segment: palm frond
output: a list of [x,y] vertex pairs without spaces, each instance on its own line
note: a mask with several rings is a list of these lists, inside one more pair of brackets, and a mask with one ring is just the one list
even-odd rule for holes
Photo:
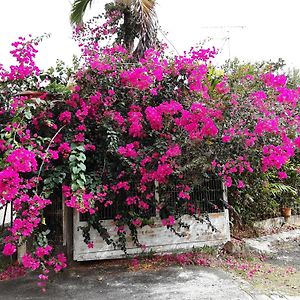
[[122,4],[126,6],[130,7],[132,3],[132,0],[115,0],[116,3]]
[[284,193],[289,193],[296,197],[297,193],[297,189],[289,185],[282,183],[270,183],[268,187],[269,188],[269,192],[274,196],[281,195]]
[[157,19],[155,11],[155,7],[156,1],[154,0],[133,0],[132,3],[134,14],[137,19],[137,23],[139,27],[139,42],[135,51],[136,56],[141,56],[145,50],[151,47],[155,44],[156,38]]
[[70,18],[71,24],[78,24],[82,23],[83,19],[83,16],[86,11],[87,7],[92,5],[93,0],[75,0],[72,5]]

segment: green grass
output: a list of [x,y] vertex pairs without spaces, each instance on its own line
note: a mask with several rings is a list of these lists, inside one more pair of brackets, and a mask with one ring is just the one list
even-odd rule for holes
[[218,251],[216,247],[204,245],[203,247],[193,247],[192,251],[196,253],[201,253],[214,256],[216,255]]
[[0,273],[4,271],[8,265],[9,263],[10,265],[10,259],[8,258],[6,258],[1,255],[0,256]]

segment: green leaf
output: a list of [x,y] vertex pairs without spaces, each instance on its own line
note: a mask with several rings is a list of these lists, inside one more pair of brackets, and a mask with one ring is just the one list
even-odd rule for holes
[[44,179],[44,185],[48,185],[51,181],[51,178],[48,178]]
[[72,168],[72,173],[75,174],[79,174],[81,170],[81,169],[75,166],[75,167]]
[[76,181],[77,185],[81,188],[84,188],[85,186],[85,181],[81,180],[82,179],[77,179]]
[[71,24],[78,24],[82,23],[83,16],[88,6],[91,6],[91,4],[93,0],[75,0],[73,3],[71,11],[71,15],[70,18]]
[[26,119],[31,120],[32,118],[32,114],[30,110],[28,110],[24,112],[24,115]]
[[86,158],[86,156],[82,153],[81,153],[75,158],[78,160],[82,162],[85,162]]
[[82,180],[86,182],[86,178],[84,174],[82,173],[79,174],[79,175]]
[[63,172],[59,174],[59,176],[62,180],[66,178],[66,173]]
[[82,171],[86,171],[86,168],[85,164],[81,163],[80,162],[78,166]]
[[83,145],[80,145],[74,148],[77,150],[83,152],[85,152],[85,149]]
[[31,108],[36,109],[36,107],[35,103],[28,103],[27,106],[29,107],[33,107]]
[[60,178],[56,177],[55,178],[54,176],[53,181],[58,184],[62,182]]
[[77,158],[75,155],[70,155],[69,160],[71,162],[75,161]]
[[78,184],[76,183],[72,183],[71,186],[72,191],[77,191],[79,188]]

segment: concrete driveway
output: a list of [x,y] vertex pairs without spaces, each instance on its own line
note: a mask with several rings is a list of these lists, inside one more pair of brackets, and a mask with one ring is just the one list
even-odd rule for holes
[[0,283],[1,299],[75,299],[90,299],[88,300],[101,299],[111,300],[120,299],[187,299],[252,299],[248,292],[244,290],[240,283],[229,275],[221,271],[211,269],[195,267],[170,267],[164,270],[152,271],[146,270],[134,272],[117,269],[105,270],[91,269],[87,267],[86,269],[74,270],[70,270],[53,278],[53,281],[49,283],[45,294],[41,294],[36,286],[33,275],[10,282]]
[[[138,271],[129,269],[127,261],[115,261],[108,263],[100,262],[75,264],[62,273],[53,275],[49,281],[46,292],[42,293],[36,285],[38,275],[31,273],[22,278],[4,282],[0,282],[0,300],[49,299],[62,300],[66,299],[83,300],[127,300],[131,299],[142,300],[150,299],[157,300],[196,300],[200,299],[245,300],[249,299],[266,300],[289,299],[300,300],[300,295],[291,292],[295,296],[287,296],[285,292],[274,292],[273,287],[267,283],[263,289],[258,288],[258,284],[253,282],[249,283],[234,275],[217,268],[193,266],[173,266],[143,269]],[[286,233],[279,236],[267,237],[253,244],[260,244],[264,241],[272,251],[270,258],[267,262],[275,266],[292,266],[300,271],[300,253],[298,232],[289,232],[290,239]],[[300,274],[298,282],[293,283],[300,289]],[[279,278],[279,283],[284,280]]]
[[280,295],[274,295],[268,296],[261,294],[257,291],[248,283],[237,278],[232,275],[221,270],[209,268],[189,266],[185,267],[174,266],[158,270],[150,270],[130,271],[122,265],[116,265],[103,268],[101,265],[86,264],[86,265],[72,268],[63,273],[55,275],[48,284],[47,290],[44,294],[36,287],[36,275],[30,274],[25,277],[13,281],[3,282],[0,283],[0,300],[43,299],[53,299],[58,300],[62,299],[91,300],[125,300],[129,299],[144,300],[148,299],[159,300],[169,300],[228,299],[232,300],[237,299],[245,300],[250,299],[300,299],[300,297],[284,297]]

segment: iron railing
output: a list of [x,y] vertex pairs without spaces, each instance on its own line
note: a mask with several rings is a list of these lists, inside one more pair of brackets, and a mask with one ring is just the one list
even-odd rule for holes
[[[203,213],[210,213],[219,212],[224,210],[224,204],[226,199],[224,199],[224,188],[222,180],[218,178],[206,178],[201,180],[198,184],[192,185],[190,193],[190,199],[185,202],[192,205]],[[178,205],[182,206],[183,199],[178,199],[178,195],[179,189],[174,184],[173,188],[169,189],[167,192],[168,197],[166,203],[170,206],[175,208],[175,210]]]
[[[191,188],[190,197],[186,202],[193,205],[196,209],[200,209],[201,213],[210,213],[224,211],[224,187],[221,179],[217,178],[205,178]],[[106,206],[100,203],[98,212],[100,220],[107,220],[114,219],[116,215],[126,208],[125,203],[126,197],[137,195],[137,184],[132,183],[131,186],[130,191],[127,192],[121,191],[114,200],[112,205]],[[167,190],[162,192],[162,196],[164,197],[164,203],[173,210],[179,209],[179,206],[182,206],[184,200],[178,198],[179,189],[175,183],[174,183],[172,187]],[[150,209],[144,212],[144,217],[152,217],[156,216],[156,206],[149,202]],[[89,214],[80,214],[80,221],[87,221]],[[155,193],[155,189],[153,186],[153,193]]]
[[[98,214],[100,219],[103,220],[109,220],[114,219],[117,214],[123,212],[126,207],[125,200],[126,202],[127,197],[131,197],[137,195],[138,193],[137,188],[138,184],[134,182],[130,184],[130,190],[128,191],[121,190],[116,196],[112,204],[107,206],[104,204],[98,204],[98,210],[97,214]],[[156,208],[150,201],[146,204],[150,205],[148,210],[144,212],[144,217],[151,217],[156,215]],[[89,214],[80,214],[80,216],[79,220],[82,221],[87,221]],[[138,207],[135,207],[136,213],[139,210]],[[142,212],[140,211],[139,211],[140,214]],[[142,214],[143,216],[143,211]]]
[[50,242],[51,243],[56,244],[60,244],[64,241],[62,241],[63,237],[63,203],[61,194],[60,189],[57,189],[57,191],[51,195],[51,205],[47,206],[44,210],[43,214],[45,218],[45,222],[50,232],[47,237]]

